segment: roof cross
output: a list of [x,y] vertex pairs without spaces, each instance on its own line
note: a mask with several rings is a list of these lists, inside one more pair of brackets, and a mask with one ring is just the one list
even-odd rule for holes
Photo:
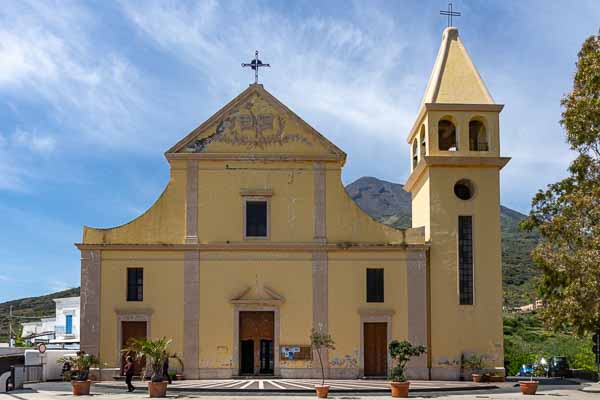
[[447,16],[448,20],[448,27],[452,27],[452,17],[455,16],[461,16],[461,14],[462,13],[453,11],[453,6],[452,2],[448,2],[448,9],[446,10],[440,10],[440,15],[443,15]]
[[258,78],[259,68],[262,67],[270,67],[270,64],[262,63],[262,62],[258,57],[259,53],[257,49],[255,52],[255,59],[253,60],[249,63],[242,63],[241,66],[244,67],[251,67],[255,72],[255,84],[259,83],[258,82]]

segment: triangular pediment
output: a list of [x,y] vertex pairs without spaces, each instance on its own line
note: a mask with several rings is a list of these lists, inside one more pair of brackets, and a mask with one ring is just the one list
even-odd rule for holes
[[166,152],[170,154],[223,155],[249,155],[258,157],[262,155],[289,156],[300,155],[307,159],[345,159],[345,153],[314,129],[257,83],[252,85],[178,143]]
[[254,285],[250,286],[239,294],[230,299],[230,303],[237,304],[270,304],[268,305],[280,304],[284,302],[284,298],[272,289],[265,286],[257,278],[257,282]]
[[495,104],[459,36],[458,31],[454,26],[445,29],[442,37],[442,41],[430,79],[422,103],[467,104]]

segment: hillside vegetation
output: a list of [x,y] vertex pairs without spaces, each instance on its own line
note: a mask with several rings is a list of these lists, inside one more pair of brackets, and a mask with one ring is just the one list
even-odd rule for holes
[[514,313],[504,315],[504,353],[509,375],[515,375],[522,364],[536,362],[542,357],[548,359],[553,356],[565,356],[569,361],[571,368],[595,371],[594,356],[591,350],[593,345],[591,337],[580,338],[568,332],[560,333],[551,332],[544,329],[542,322],[536,312],[524,314]]
[[55,304],[53,299],[67,297],[79,296],[80,291],[78,287],[42,296],[19,299],[6,302],[0,304],[0,342],[7,342],[9,331],[9,316],[10,306],[13,306],[13,330],[20,332],[21,327],[20,323],[35,320],[28,318],[19,318],[22,317],[34,317],[38,318],[45,317],[55,317]]

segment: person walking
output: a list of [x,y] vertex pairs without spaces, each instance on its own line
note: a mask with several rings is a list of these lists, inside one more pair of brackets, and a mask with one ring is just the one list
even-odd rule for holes
[[125,381],[127,385],[128,391],[128,392],[132,392],[136,389],[135,388],[132,383],[134,372],[135,367],[133,362],[133,358],[131,356],[127,356],[126,359],[126,364],[124,368],[125,375],[126,377]]
[[172,380],[168,372],[169,368],[169,358],[167,357],[164,362],[163,365],[163,376],[167,378],[168,384],[172,384]]

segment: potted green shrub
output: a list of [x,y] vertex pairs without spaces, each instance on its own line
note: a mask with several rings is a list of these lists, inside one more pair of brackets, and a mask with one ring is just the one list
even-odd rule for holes
[[67,362],[70,366],[67,376],[70,376],[72,388],[72,392],[73,396],[90,395],[91,381],[89,377],[90,368],[99,365],[99,360],[92,354],[88,354],[83,351],[78,351],[75,357],[71,356],[66,356],[60,357],[56,362],[64,366]]
[[[147,362],[147,366],[151,369],[150,381],[148,383],[149,397],[166,397],[167,385],[163,378],[163,366],[165,362],[169,357],[168,348],[172,340],[164,337],[155,340],[143,338],[132,338],[128,343],[128,348],[124,349],[123,352],[133,352],[137,358],[145,358]],[[148,375],[144,372],[144,376]]]
[[482,354],[474,353],[463,359],[463,367],[471,370],[472,374],[472,378],[473,382],[482,382],[486,375],[481,373],[485,366],[485,360]]
[[530,381],[519,381],[520,392],[524,395],[535,395],[538,389],[539,381],[534,381],[533,378],[535,375],[536,377],[545,375],[545,370],[543,366],[539,364],[535,364],[530,375]]
[[389,343],[389,352],[393,362],[395,364],[390,373],[390,382],[392,397],[408,397],[409,386],[410,384],[404,374],[406,365],[411,358],[419,356],[427,352],[426,347],[421,345],[412,345],[408,340],[399,341],[395,340]]
[[325,384],[325,376],[322,352],[329,349],[334,351],[335,347],[335,344],[330,334],[324,331],[322,324],[319,324],[317,329],[313,328],[310,337],[312,347],[315,351],[317,353],[320,364],[322,379],[321,385],[315,385],[316,392],[318,398],[327,398],[329,390],[329,386]]

